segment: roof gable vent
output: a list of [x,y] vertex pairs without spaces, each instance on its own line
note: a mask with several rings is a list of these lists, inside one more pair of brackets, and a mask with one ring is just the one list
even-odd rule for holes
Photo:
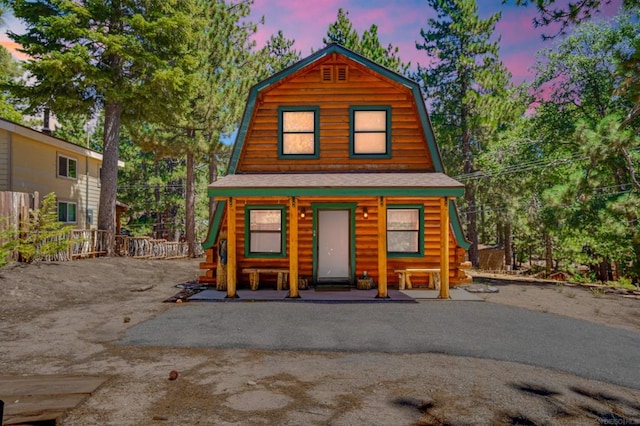
[[333,80],[333,67],[331,66],[322,66],[321,69],[321,80],[324,82],[332,82]]
[[337,81],[340,82],[347,82],[348,78],[348,66],[344,65],[345,66],[337,66]]

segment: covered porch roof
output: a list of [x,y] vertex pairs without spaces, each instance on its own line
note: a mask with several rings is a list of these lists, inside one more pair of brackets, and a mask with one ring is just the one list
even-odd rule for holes
[[464,185],[443,173],[426,172],[392,173],[372,172],[368,173],[307,173],[249,174],[234,174],[223,177],[208,186],[208,195],[225,197],[238,196],[298,196],[311,195],[342,196],[346,195],[359,196],[449,196],[456,197],[464,195]]

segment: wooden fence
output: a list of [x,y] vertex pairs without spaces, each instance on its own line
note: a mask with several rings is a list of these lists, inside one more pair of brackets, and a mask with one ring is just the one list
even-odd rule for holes
[[106,231],[98,230],[72,230],[71,233],[70,238],[73,242],[69,250],[71,259],[90,257],[95,257],[108,254],[108,244],[112,234]]
[[[132,237],[121,235],[114,236],[106,231],[91,229],[93,230],[73,230],[68,234],[58,238],[62,240],[72,240],[69,249],[52,255],[45,256],[44,261],[66,261],[83,258],[103,256],[107,254],[107,249],[110,242],[115,242],[115,255],[151,259],[175,259],[188,257],[188,244],[184,242],[173,242],[162,239],[158,240],[147,237]],[[4,218],[0,223],[0,230],[10,226],[18,229],[29,220],[29,209],[38,206],[39,197],[37,192],[32,195],[28,193],[0,191],[0,218]],[[203,251],[200,244],[196,245],[196,256],[202,255]]]
[[29,209],[32,208],[32,196],[28,193],[18,192],[0,191],[0,218],[3,218],[0,224],[0,229],[11,227],[19,228],[21,223],[28,220],[29,216]]
[[[146,237],[139,237],[117,236],[115,240],[115,255],[145,259],[175,259],[188,257],[188,246],[186,242],[172,242],[165,240],[157,240]],[[70,234],[59,238],[62,239],[71,239],[72,243],[68,250],[62,251],[52,255],[43,256],[45,261],[63,261],[104,256],[107,254],[107,243],[112,234],[106,231],[94,230],[72,230]],[[199,244],[195,252],[203,252]]]
[[169,259],[186,258],[188,255],[188,244],[185,242],[173,242],[162,239],[153,239],[149,237],[140,237],[116,236],[115,245],[117,255],[126,256],[137,258],[158,259]]

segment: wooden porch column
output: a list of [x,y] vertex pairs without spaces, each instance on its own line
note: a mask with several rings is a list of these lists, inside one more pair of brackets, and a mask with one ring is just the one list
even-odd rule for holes
[[228,200],[227,213],[227,290],[227,294],[226,298],[234,298],[238,297],[236,293],[237,276],[236,275],[237,266],[236,249],[237,236],[236,229],[236,206],[235,201],[231,196]]
[[291,197],[289,205],[289,290],[288,298],[299,298],[298,279],[298,209],[296,197]]
[[449,230],[450,226],[449,213],[449,201],[448,197],[442,197],[440,200],[440,229],[441,241],[440,264],[440,289],[439,298],[444,299],[450,299],[449,288]]
[[387,285],[387,225],[386,202],[386,197],[380,197],[378,211],[378,293],[376,298],[388,298]]

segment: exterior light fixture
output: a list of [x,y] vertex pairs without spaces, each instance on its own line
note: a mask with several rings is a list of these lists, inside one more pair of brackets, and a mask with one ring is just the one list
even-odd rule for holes
[[300,218],[304,219],[306,216],[306,210],[303,206],[303,208],[301,208],[300,213]]
[[364,207],[363,210],[363,216],[366,220],[368,217],[368,211],[367,207]]

